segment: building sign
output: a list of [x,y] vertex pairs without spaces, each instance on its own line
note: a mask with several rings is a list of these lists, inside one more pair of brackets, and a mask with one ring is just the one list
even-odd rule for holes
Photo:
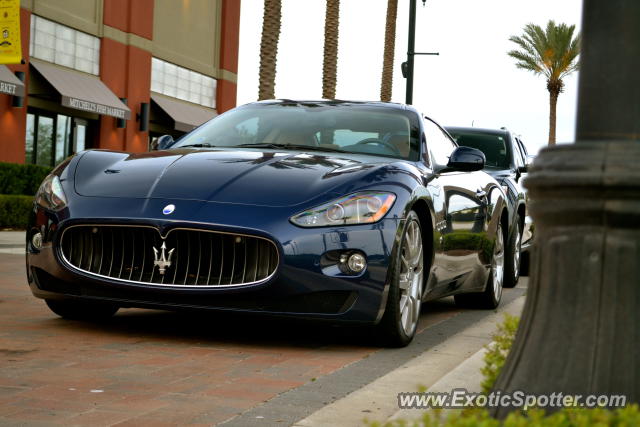
[[0,64],[20,64],[22,60],[20,29],[20,0],[0,0]]
[[121,119],[130,119],[130,111],[114,107],[75,98],[66,96],[62,96],[62,105],[67,107],[99,114],[102,115],[106,115]]
[[24,85],[20,79],[14,75],[14,73],[5,66],[0,64],[0,94],[5,94],[15,96],[25,96],[25,89]]
[[0,93],[2,93],[10,95],[16,95],[20,96],[22,95],[18,93],[18,85],[6,82],[0,81]]

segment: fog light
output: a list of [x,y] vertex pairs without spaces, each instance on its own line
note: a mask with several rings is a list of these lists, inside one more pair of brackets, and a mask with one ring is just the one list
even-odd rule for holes
[[366,267],[366,261],[365,256],[357,252],[350,255],[347,260],[347,265],[350,271],[357,274],[363,271]]
[[32,236],[32,244],[35,249],[40,250],[42,247],[42,235],[39,231]]

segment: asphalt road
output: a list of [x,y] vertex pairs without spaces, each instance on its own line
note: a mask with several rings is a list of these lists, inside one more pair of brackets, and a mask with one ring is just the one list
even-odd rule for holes
[[[390,371],[435,343],[442,341],[486,315],[486,311],[460,311],[451,298],[424,305],[417,340],[406,349],[379,349],[368,330],[294,321],[230,315],[201,315],[132,309],[121,310],[113,319],[102,324],[63,320],[51,313],[42,301],[32,297],[26,283],[23,255],[1,254],[0,259],[0,425],[154,425],[211,425],[227,421],[238,425],[258,407],[272,407],[275,412],[288,405],[293,412],[280,420],[284,426],[292,419],[301,418]],[[505,299],[512,300],[524,292],[520,289],[505,291]],[[287,400],[294,390],[300,401]]]

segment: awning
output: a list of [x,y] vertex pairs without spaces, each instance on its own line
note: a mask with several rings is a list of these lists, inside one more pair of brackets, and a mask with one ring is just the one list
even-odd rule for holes
[[35,69],[45,79],[58,91],[62,98],[61,105],[67,107],[128,120],[131,116],[131,111],[99,78],[83,73],[68,69],[31,58],[30,63]]
[[193,104],[188,102],[151,92],[151,100],[156,104],[168,115],[174,120],[175,124],[174,128],[179,131],[188,132],[216,116],[217,112],[213,109]]
[[0,93],[17,96],[24,96],[25,92],[25,88],[23,82],[18,79],[10,69],[3,65],[0,65]]

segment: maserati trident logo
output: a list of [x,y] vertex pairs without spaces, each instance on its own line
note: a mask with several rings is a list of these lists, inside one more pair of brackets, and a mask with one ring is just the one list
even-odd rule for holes
[[170,204],[166,206],[165,206],[162,211],[164,215],[168,215],[174,212],[175,208],[175,206],[174,204]]
[[153,249],[155,254],[154,267],[157,266],[159,267],[159,274],[163,276],[167,268],[171,267],[171,257],[175,249],[176,248],[172,249],[167,252],[166,243],[163,241],[160,252],[154,246]]

